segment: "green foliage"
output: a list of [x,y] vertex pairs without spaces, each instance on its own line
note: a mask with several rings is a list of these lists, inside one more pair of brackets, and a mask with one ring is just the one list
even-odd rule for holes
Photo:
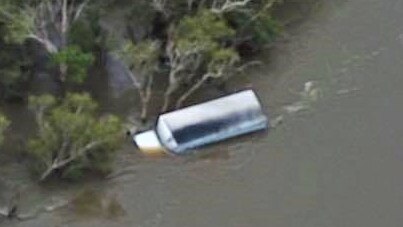
[[250,2],[247,7],[247,10],[232,11],[232,12],[226,14],[225,17],[231,25],[237,32],[237,37],[239,40],[248,41],[252,45],[258,48],[263,46],[268,43],[272,42],[282,31],[282,27],[280,23],[273,16],[272,12],[274,8],[283,3],[283,0],[256,0]]
[[52,107],[56,104],[56,100],[53,96],[49,95],[44,95],[40,96],[30,96],[29,99],[29,107],[35,114],[39,114],[38,113],[44,114],[45,111]]
[[269,15],[263,15],[265,16],[261,16],[255,21],[251,27],[251,29],[254,35],[255,39],[258,44],[265,44],[274,41],[274,40],[283,30],[282,26],[279,23],[279,22],[274,19]]
[[0,25],[0,78],[0,98],[4,98],[8,99],[17,98],[21,97],[26,91],[23,86],[27,82],[28,78],[27,70],[22,69],[28,69],[31,63],[28,58],[27,54],[22,45],[11,43],[7,43],[5,39],[7,32],[4,26]]
[[5,40],[10,43],[23,43],[26,39],[33,29],[35,25],[34,18],[34,12],[31,8],[27,7],[21,7],[21,4],[18,4],[18,1],[13,2],[13,1],[2,0],[0,3],[0,23],[3,24],[6,28],[7,33],[5,35]]
[[90,52],[100,47],[106,48],[108,44],[106,31],[101,28],[100,21],[102,16],[106,16],[103,7],[105,7],[104,2],[92,2],[90,7],[86,10],[85,19],[79,20],[72,24],[70,29],[68,38],[70,44],[79,46],[84,52]]
[[13,17],[15,18],[8,23],[7,24],[7,28],[9,32],[6,37],[6,41],[8,42],[19,43],[23,43],[26,39],[30,32],[33,28],[34,26],[34,22],[32,16],[34,15],[28,10],[17,13]]
[[99,38],[95,27],[93,27],[92,21],[80,21],[75,23],[72,27],[70,31],[69,38],[69,42],[80,47],[83,50],[88,52],[93,50],[94,49],[94,45],[97,43]]
[[7,129],[10,124],[9,120],[3,115],[0,112],[0,144],[1,146],[4,140],[4,131]]
[[[0,98],[10,98],[21,97],[22,93],[24,92],[22,88],[22,86],[25,82],[27,80],[26,76],[21,70],[19,64],[20,62],[10,62],[10,64],[6,65],[0,64]],[[2,54],[0,49],[0,51],[0,58]],[[6,59],[5,60],[7,63]]]
[[252,20],[249,15],[241,14],[236,12],[230,19],[236,28],[238,32],[238,36],[243,37],[251,36],[251,42],[257,46],[260,46],[272,42],[282,31],[282,26],[268,13],[260,14]]
[[117,52],[117,53],[120,58],[126,65],[131,71],[131,76],[132,82],[134,86],[137,90],[140,96],[142,105],[141,117],[144,121],[147,117],[147,112],[148,104],[151,98],[152,94],[152,88],[154,81],[154,75],[158,68],[159,64],[160,50],[160,46],[159,42],[148,40],[137,44],[134,44],[130,41],[123,46],[122,50]]
[[52,60],[53,64],[58,65],[64,64],[68,67],[67,80],[79,84],[84,82],[87,76],[87,71],[89,66],[93,63],[94,59],[93,55],[89,53],[84,53],[78,46],[69,46],[56,53],[52,55]]
[[146,41],[136,44],[134,44],[130,42],[125,45],[123,52],[127,56],[129,57],[128,61],[132,60],[132,63],[126,62],[136,67],[143,67],[143,65],[149,65],[157,63],[159,56],[159,45],[158,43],[154,41],[146,40]]
[[[222,17],[212,13],[208,10],[202,10],[194,16],[188,16],[184,18],[180,22],[175,33],[175,37],[177,44],[177,52],[182,53],[191,52],[201,57],[201,63],[193,64],[189,64],[190,68],[196,65],[199,69],[190,69],[196,71],[203,75],[207,71],[214,70],[230,62],[239,60],[239,56],[233,48],[225,47],[234,37],[235,31],[227,25],[226,20]],[[200,64],[203,62],[208,64]]]
[[235,31],[227,25],[225,20],[221,17],[214,14],[208,10],[202,10],[194,16],[185,16],[179,23],[177,27],[175,32],[174,37],[177,43],[177,47],[179,50],[186,51],[192,49],[202,49],[208,51],[212,50],[217,47],[222,43],[231,38],[235,35]]
[[177,101],[176,107],[180,107],[185,99],[204,84],[209,78],[219,78],[223,79],[230,70],[239,59],[238,55],[232,47],[228,47],[233,43],[233,39],[236,31],[229,27],[226,21],[221,15],[215,14],[209,10],[203,9],[193,16],[187,16],[180,20],[176,28],[172,33],[171,41],[167,47],[166,52],[171,67],[169,75],[169,84],[165,92],[164,104],[161,110],[163,112],[167,111],[170,105],[170,96],[182,87],[188,87],[193,84]]
[[223,76],[229,76],[229,72],[228,72],[232,66],[240,61],[240,58],[237,52],[232,48],[222,48],[217,50],[212,53],[210,61],[208,65],[208,72],[212,74],[212,75]]
[[153,73],[157,67],[160,54],[160,46],[158,42],[149,40],[145,41],[134,45],[131,41],[126,42],[121,51],[120,50],[117,54],[129,68],[135,70],[139,70],[142,75],[146,76]]
[[117,117],[111,115],[102,117],[97,117],[96,113],[97,105],[88,94],[67,94],[65,100],[58,104],[52,96],[47,95],[30,98],[30,106],[37,116],[37,120],[39,131],[38,135],[29,140],[28,148],[28,152],[34,161],[34,170],[38,173],[42,174],[41,180],[45,179],[51,174],[58,173],[61,178],[76,178],[82,176],[86,170],[90,170],[105,173],[110,170],[112,161],[116,151],[120,144],[121,122]]

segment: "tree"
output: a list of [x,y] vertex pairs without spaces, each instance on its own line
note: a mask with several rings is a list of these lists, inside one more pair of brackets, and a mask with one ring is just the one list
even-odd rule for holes
[[183,104],[185,100],[189,98],[192,94],[202,87],[203,84],[210,79],[218,79],[227,80],[231,75],[235,74],[238,69],[236,65],[240,60],[239,56],[235,50],[231,48],[219,48],[221,49],[214,50],[211,54],[209,62],[207,66],[206,72],[201,76],[197,80],[189,89],[180,96],[176,103],[176,108],[180,108]]
[[126,64],[130,71],[130,78],[132,82],[133,87],[138,91],[141,101],[142,110],[141,111],[141,120],[144,121],[146,120],[148,113],[148,105],[152,96],[152,88],[154,79],[154,75],[158,69],[159,60],[160,52],[160,44],[156,41],[150,41],[148,40],[134,45],[132,41],[127,41],[122,50],[117,53],[121,60]]
[[94,59],[93,54],[84,53],[79,46],[72,45],[67,47],[59,52],[52,55],[52,63],[59,65],[64,65],[68,66],[66,73],[67,77],[67,80],[79,84],[83,83],[86,78],[87,74],[87,70],[89,66],[93,63]]
[[[29,77],[28,71],[28,67],[32,63],[28,59],[23,48],[17,45],[10,45],[3,42],[1,35],[0,36],[0,87],[0,99],[4,98],[5,99],[10,100],[21,99],[26,90],[24,86],[27,84]],[[0,29],[0,35],[1,33],[1,27]]]
[[3,12],[7,12],[8,7],[11,2],[7,0],[2,0],[0,3],[0,57],[0,98],[10,99],[21,98],[22,93],[24,93],[24,89],[22,85],[27,81],[28,77],[26,73],[22,69],[29,65],[27,58],[26,53],[21,45],[6,42],[9,35],[7,27],[9,26],[4,20]]
[[2,145],[4,141],[4,132],[8,127],[10,124],[10,123],[6,117],[0,113],[0,145]]
[[283,0],[257,0],[255,1],[251,1],[245,6],[244,10],[239,10],[241,9],[230,11],[225,13],[227,20],[236,28],[237,32],[236,44],[241,45],[247,43],[253,46],[258,48],[266,45],[271,42],[281,33],[282,27],[278,21],[272,16],[272,11],[276,5]]
[[218,16],[207,10],[202,10],[194,16],[185,16],[173,30],[170,35],[166,49],[166,53],[170,67],[169,78],[169,84],[165,92],[164,103],[162,109],[163,112],[167,111],[170,105],[171,96],[183,85],[192,81],[203,69],[204,64],[214,50],[218,49],[225,45],[227,41],[234,37],[235,31],[228,26],[223,18]]
[[36,119],[38,126],[38,135],[30,139],[27,148],[29,155],[33,158],[34,164],[34,170],[40,173],[40,181],[44,181],[51,175],[56,173],[63,178],[73,178],[81,176],[85,170],[97,171],[104,173],[110,170],[114,154],[120,143],[121,124],[119,119],[113,115],[101,117],[96,116],[97,104],[92,100],[88,94],[67,94],[65,100],[58,104],[54,97],[47,95],[36,97],[30,97],[29,101],[31,110],[35,113]]
[[[69,44],[69,32],[73,24],[81,18],[90,0],[76,0],[72,1],[66,0],[38,0],[18,1],[14,3],[8,0],[3,0],[0,4],[0,22],[6,23],[8,31],[7,41],[21,43],[28,39],[34,40],[43,46],[46,51],[50,54],[55,54],[67,48]],[[64,63],[59,64],[60,73],[58,78],[61,82],[65,82],[67,77],[68,65]]]

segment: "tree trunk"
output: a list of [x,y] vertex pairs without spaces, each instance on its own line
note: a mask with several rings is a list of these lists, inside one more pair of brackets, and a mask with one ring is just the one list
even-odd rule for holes
[[152,96],[152,87],[154,78],[152,74],[147,78],[145,90],[139,90],[141,100],[142,104],[141,119],[142,123],[145,123],[148,117],[148,107],[150,100]]
[[66,82],[67,76],[68,68],[67,64],[63,63],[62,62],[59,66],[59,77],[60,81],[65,82]]
[[87,154],[87,152],[88,152],[104,143],[105,142],[101,140],[99,141],[94,141],[89,143],[85,146],[78,150],[74,152],[73,151],[69,151],[70,157],[66,158],[62,160],[53,160],[52,164],[48,168],[48,169],[43,172],[41,176],[39,181],[42,182],[44,181],[57,170],[61,169],[65,167],[78,158],[79,158]]
[[188,98],[204,84],[209,77],[208,75],[204,75],[203,77],[186,92],[177,100],[176,105],[176,109],[179,109]]
[[142,123],[145,123],[148,117],[148,107],[149,99],[143,99],[142,97],[142,105],[141,116],[140,116]]
[[161,107],[161,111],[162,113],[167,111],[169,107],[170,102],[170,98],[171,94],[165,93],[164,98],[164,103],[162,109]]
[[161,111],[162,113],[167,112],[170,106],[171,98],[171,97],[173,94],[177,89],[179,85],[175,84],[171,84],[167,89],[164,95],[164,103],[161,109]]
[[57,82],[59,83],[60,91],[60,95],[61,97],[65,97],[67,91],[66,82],[67,78],[68,68],[67,64],[63,64],[63,63],[59,65],[59,77],[58,75]]
[[176,85],[172,86],[169,86],[164,95],[164,103],[162,108],[161,111],[163,113],[168,111],[170,106],[171,98],[171,97],[176,90]]
[[39,181],[42,182],[48,178],[57,168],[55,166],[57,165],[53,165],[50,167],[43,173],[42,174]]

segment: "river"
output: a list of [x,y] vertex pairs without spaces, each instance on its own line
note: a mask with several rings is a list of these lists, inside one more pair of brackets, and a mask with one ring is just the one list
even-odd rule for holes
[[[119,174],[106,181],[90,181],[83,184],[50,185],[43,187],[24,182],[29,178],[20,166],[5,164],[1,171],[3,177],[14,184],[25,186],[21,196],[25,198],[22,205],[28,211],[36,205],[51,204],[73,196],[74,200],[70,205],[57,211],[44,213],[33,219],[24,222],[12,221],[0,221],[0,225],[21,227],[66,226],[134,226],[138,227],[159,226],[190,226],[194,227],[217,226],[257,226],[295,227],[330,226],[400,227],[403,222],[403,182],[401,178],[403,170],[403,120],[403,75],[403,0],[345,0],[325,2],[321,9],[308,19],[288,32],[286,38],[278,42],[265,57],[265,66],[251,70],[249,79],[259,95],[266,110],[273,118],[282,115],[285,121],[268,133],[250,135],[207,148],[209,155],[186,158],[142,158],[131,145],[127,144],[118,161],[117,170]],[[287,111],[286,107],[301,101],[300,92],[308,81],[314,81],[318,99],[303,100],[307,108],[300,111]]]

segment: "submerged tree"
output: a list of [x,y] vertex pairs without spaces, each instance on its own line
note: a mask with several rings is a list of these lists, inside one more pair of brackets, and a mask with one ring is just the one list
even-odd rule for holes
[[235,66],[240,60],[239,56],[235,50],[231,48],[219,48],[221,49],[214,50],[211,54],[206,70],[193,84],[185,93],[180,96],[176,103],[176,108],[180,108],[183,104],[185,100],[186,100],[195,92],[202,87],[202,85],[206,83],[209,79],[220,79],[225,81],[231,76],[235,74],[240,69]]
[[110,170],[111,165],[115,152],[119,145],[121,126],[120,120],[114,116],[96,117],[97,104],[92,100],[88,94],[68,94],[62,103],[58,104],[52,96],[46,95],[35,97],[30,97],[30,106],[35,114],[39,131],[38,135],[30,140],[27,149],[34,161],[34,168],[40,175],[40,180],[44,181],[51,175],[56,173],[63,178],[75,178],[81,176],[85,170],[97,171],[104,173]]
[[94,59],[93,55],[88,53],[83,52],[80,47],[72,45],[65,48],[57,53],[53,54],[51,57],[52,63],[59,65],[64,65],[68,66],[66,72],[66,80],[75,83],[79,84],[83,83],[86,78],[87,74],[87,70],[89,66],[93,63]]
[[118,56],[120,57],[129,69],[130,71],[129,75],[132,82],[133,87],[138,91],[141,101],[142,110],[141,111],[141,120],[146,120],[148,113],[148,107],[150,100],[152,96],[152,88],[154,81],[154,76],[158,69],[160,51],[160,44],[156,41],[145,41],[137,44],[133,44],[130,40],[124,45],[122,50],[118,52]]
[[[280,3],[284,0],[257,0],[255,1],[249,1],[247,5],[244,6],[244,8],[239,8],[235,10],[227,12],[223,12],[230,24],[236,28],[237,32],[236,45],[243,46],[241,45],[248,44],[244,46],[252,46],[256,49],[263,47],[269,44],[281,33],[282,29],[281,25],[272,15],[272,10]],[[219,10],[215,12],[221,12]]]
[[[18,46],[5,44],[2,40],[0,35],[0,74],[0,99],[16,100],[17,99],[21,100],[22,96],[27,92],[24,86],[27,84],[29,77],[28,71],[29,72],[28,68],[31,64],[31,62],[27,60],[27,57],[24,51]],[[0,32],[1,34],[1,27]]]
[[184,85],[192,82],[205,71],[205,64],[213,52],[221,48],[232,38],[235,33],[235,31],[229,27],[223,19],[207,10],[202,10],[194,16],[187,16],[181,20],[179,24],[174,28],[170,35],[166,49],[166,54],[168,58],[168,62],[170,67],[169,78],[169,84],[165,92],[164,103],[162,109],[163,112],[167,111],[170,105],[172,95],[180,88]]
[[[73,1],[65,0],[37,0],[17,1],[3,0],[0,4],[0,22],[3,22],[7,28],[7,40],[10,42],[21,43],[28,39],[34,40],[42,46],[50,54],[56,54],[63,50],[69,46],[69,32],[72,27],[82,16],[90,0],[77,0]],[[65,62],[60,62],[59,66],[60,74],[58,78],[61,82],[65,82],[66,80],[69,65]]]

